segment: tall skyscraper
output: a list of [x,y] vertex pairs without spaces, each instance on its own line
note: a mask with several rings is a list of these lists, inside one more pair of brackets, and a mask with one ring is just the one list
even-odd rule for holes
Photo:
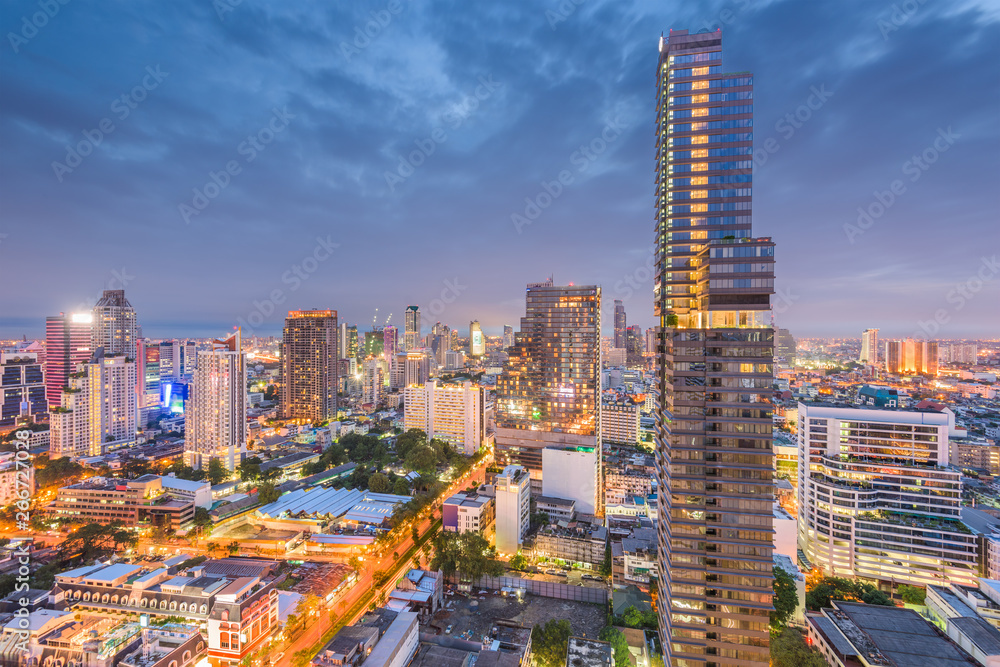
[[391,363],[399,347],[398,332],[397,326],[387,325],[382,329],[383,337],[383,355],[387,362]]
[[369,403],[374,407],[378,407],[384,400],[385,373],[383,360],[379,358],[368,358],[363,362],[362,369],[362,380],[363,384],[362,393],[362,403]]
[[113,449],[135,444],[137,422],[136,363],[122,355],[106,357],[98,349],[91,360],[78,365],[76,371],[68,377],[67,388],[62,393],[60,406],[50,409],[50,458],[99,456]]
[[627,347],[627,340],[626,336],[627,322],[626,312],[622,300],[614,300],[614,328],[613,347],[623,349]]
[[38,354],[34,352],[0,352],[0,422],[0,426],[14,425],[20,417],[40,419],[48,409],[46,398],[46,389],[43,379],[42,365],[38,360]]
[[62,388],[68,386],[68,376],[76,372],[78,364],[88,361],[92,353],[91,346],[93,314],[88,312],[69,315],[61,313],[57,316],[46,318],[45,378],[46,398],[50,409],[61,406]]
[[645,329],[645,356],[654,356],[656,352],[656,329],[652,327]]
[[645,349],[645,335],[641,326],[635,325],[626,329],[625,334],[625,347],[627,360],[629,364],[641,364]]
[[859,358],[859,363],[865,365],[876,366],[878,363],[878,335],[879,329],[865,329],[862,335],[861,346],[861,350]]
[[788,329],[775,328],[775,363],[784,368],[792,368],[796,365],[797,347],[797,343]]
[[406,307],[404,315],[404,351],[408,351],[415,348],[420,347],[421,329],[419,305],[411,305]]
[[673,29],[659,46],[656,148],[656,238],[658,262],[655,290],[661,352],[657,356],[656,457],[659,485],[659,541],[660,631],[668,665],[744,666],[769,664],[769,613],[772,608],[773,499],[772,394],[774,341],[769,302],[773,287],[773,244],[770,239],[751,237],[752,75],[722,73],[722,32],[694,34]]
[[336,416],[337,408],[338,373],[337,354],[337,312],[332,310],[306,310],[302,311],[290,311],[285,321],[281,346],[280,379],[281,386],[280,403],[281,416],[286,419],[294,418],[315,421],[324,421]]
[[348,359],[348,327],[346,322],[339,322],[338,339],[338,359]]
[[480,356],[484,355],[486,350],[485,339],[480,323],[477,320],[470,322],[469,332],[469,348],[471,356]]
[[929,375],[936,375],[938,370],[938,363],[939,355],[937,342],[911,339],[885,341],[885,371],[891,374],[908,375],[918,374]]
[[359,355],[359,342],[357,325],[347,326],[347,342],[346,344],[347,358],[351,359],[352,358],[356,359]]
[[213,341],[211,349],[198,351],[189,409],[186,418],[186,432],[184,456],[185,464],[197,469],[206,468],[212,459],[219,459],[228,470],[235,470],[240,464],[246,451],[248,429],[247,424],[247,379],[246,354],[242,351],[241,332],[237,331],[224,341]]
[[124,290],[104,290],[102,298],[97,301],[92,311],[92,349],[103,347],[106,356],[123,354],[132,359],[136,358],[137,341],[141,338],[141,329],[135,311],[126,298]]
[[[519,464],[527,469],[537,490],[543,490],[543,450],[547,448],[577,451],[592,455],[595,478],[600,481],[601,455],[600,426],[600,356],[601,288],[597,286],[555,286],[551,279],[545,282],[527,285],[526,314],[522,319],[504,371],[498,378],[496,392],[496,457],[498,465]],[[590,500],[598,514],[603,514],[602,498]],[[590,488],[591,480],[585,480],[579,488]]]
[[514,330],[512,326],[508,325],[504,325],[503,330],[503,335],[502,346],[505,351],[514,345]]
[[137,342],[137,354],[136,358],[137,370],[137,382],[136,389],[138,404],[138,422],[141,426],[145,426],[159,414],[161,398],[161,364],[160,359],[161,345],[152,343],[147,339],[140,338]]

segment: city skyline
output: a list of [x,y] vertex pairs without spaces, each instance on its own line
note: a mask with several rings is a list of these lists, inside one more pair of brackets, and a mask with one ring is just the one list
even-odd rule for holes
[[[980,4],[947,9],[931,5],[897,17],[889,7],[733,2],[643,9],[591,3],[567,13],[540,7],[505,7],[486,16],[407,5],[360,48],[354,41],[371,16],[331,8],[311,14],[253,4],[146,8],[91,16],[93,24],[74,21],[75,4],[1,55],[10,99],[0,129],[7,150],[0,158],[7,214],[0,242],[0,280],[32,275],[32,289],[4,293],[0,337],[41,336],[45,317],[91,305],[104,289],[126,289],[149,337],[220,336],[257,311],[264,317],[259,333],[278,336],[287,310],[332,307],[348,322],[367,322],[376,306],[401,328],[405,304],[419,304],[427,319],[457,326],[477,318],[491,336],[518,317],[524,283],[553,273],[559,282],[602,285],[607,303],[622,298],[634,324],[652,326],[651,247],[646,234],[649,100],[651,38],[673,27],[722,28],[731,47],[725,59],[755,72],[757,232],[772,236],[785,249],[775,287],[776,324],[798,336],[857,336],[864,327],[879,327],[885,337],[906,337],[943,310],[940,338],[986,337],[998,327],[996,270],[990,246],[927,243],[942,218],[962,226],[967,238],[990,237],[989,157],[997,139],[988,115],[996,100],[995,73],[976,64],[996,60],[998,14]],[[69,172],[66,145],[82,142],[106,117],[115,128]],[[176,53],[162,48],[189,21],[211,47]],[[30,261],[39,238],[62,237],[47,257],[61,269],[31,274]],[[483,272],[476,246],[518,257],[511,271]],[[157,256],[187,256],[184,268],[159,269],[143,255],[155,248]],[[409,175],[398,159],[422,146],[434,148]],[[211,200],[195,201],[212,174],[225,184]],[[13,26],[35,6],[21,2],[3,9]],[[470,25],[477,29],[476,40],[450,41],[449,30]],[[370,253],[344,252],[374,235],[384,240]],[[365,273],[371,255],[396,270]],[[781,39],[795,63],[769,47]],[[232,252],[205,254],[225,238]],[[106,183],[115,183],[124,196],[109,199]],[[283,300],[271,310],[266,302],[276,290]],[[536,217],[524,197],[544,203]],[[560,186],[559,171],[569,170],[573,182]],[[589,157],[577,149],[600,138]],[[226,175],[226,165],[235,158],[240,172]],[[607,233],[625,225],[636,233]]]

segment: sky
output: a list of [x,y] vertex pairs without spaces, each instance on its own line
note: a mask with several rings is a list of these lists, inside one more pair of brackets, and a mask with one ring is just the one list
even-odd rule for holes
[[525,284],[545,280],[602,285],[605,330],[610,330],[614,299],[623,299],[630,325],[652,326],[655,85],[658,40],[671,29],[723,30],[725,70],[753,72],[755,114],[754,233],[776,241],[775,322],[798,336],[858,336],[863,328],[880,327],[883,336],[986,337],[1000,335],[1000,190],[996,183],[1000,145],[1000,2],[736,0],[713,2],[590,0],[484,3],[390,0],[350,3],[231,0],[100,2],[85,0],[8,0],[0,12],[0,337],[42,336],[45,317],[89,306],[105,288],[124,289],[149,337],[218,336],[240,324],[248,334],[277,335],[288,309],[331,308],[350,324],[402,324],[406,305],[419,304],[426,329],[437,320],[463,330],[475,318],[492,334],[523,316]]

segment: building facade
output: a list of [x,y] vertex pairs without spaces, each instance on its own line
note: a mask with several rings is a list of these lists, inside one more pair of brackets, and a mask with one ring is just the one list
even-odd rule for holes
[[92,354],[91,342],[93,313],[76,313],[69,315],[61,313],[57,316],[46,318],[46,351],[44,369],[47,402],[50,409],[59,406],[62,398],[62,388],[67,386],[70,374],[75,373],[79,364],[88,361]]
[[470,322],[469,330],[469,344],[470,356],[481,356],[485,354],[486,346],[485,336],[478,320]]
[[37,353],[17,352],[12,353],[2,352],[0,356],[0,426],[14,425],[19,417],[36,417],[41,418],[48,409],[43,371],[43,365],[39,363]]
[[212,349],[199,352],[186,421],[184,461],[186,465],[196,469],[206,468],[212,459],[219,459],[227,470],[235,471],[242,461],[247,450],[247,379],[246,354],[242,351],[241,332],[237,331],[225,341],[213,341]]
[[861,349],[859,359],[859,364],[870,366],[877,366],[879,358],[878,351],[878,335],[879,329],[865,329],[862,334],[861,345]]
[[406,306],[404,317],[404,345],[403,350],[408,351],[415,348],[420,347],[421,333],[421,326],[419,306],[415,305]]
[[520,548],[529,526],[531,489],[529,473],[521,466],[507,465],[497,478],[495,484],[496,520],[496,550],[502,554],[515,554]]
[[909,339],[885,341],[885,369],[887,373],[898,375],[918,374],[925,375],[936,375],[938,368],[938,351],[937,342],[931,341]]
[[433,379],[422,385],[407,386],[404,390],[404,421],[406,430],[415,428],[425,431],[430,438],[438,438],[447,442],[453,448],[467,455],[471,455],[482,446],[485,433],[485,419],[483,390],[480,386],[469,381],[446,384]]
[[614,324],[613,347],[621,349],[626,348],[626,340],[627,318],[626,312],[622,300],[614,300]]
[[774,244],[767,238],[753,238],[751,224],[753,77],[748,73],[725,73],[722,68],[722,31],[695,34],[673,29],[660,40],[657,72],[656,187],[656,312],[659,328],[657,364],[656,451],[658,483],[660,620],[659,627],[668,665],[748,666],[769,664],[769,614],[772,608],[772,523],[773,473],[771,387],[773,380],[774,333],[769,304],[773,288]]
[[442,508],[442,523],[444,531],[461,533],[468,532],[483,532],[493,525],[495,517],[495,499],[490,496],[461,492],[455,494],[444,501]]
[[141,336],[141,329],[135,311],[125,296],[124,290],[104,290],[102,297],[97,301],[92,311],[92,349],[103,347],[106,356],[122,355],[135,360],[137,343]]
[[286,419],[304,419],[312,421],[324,421],[336,416],[338,403],[337,324],[337,312],[332,310],[308,310],[304,311],[290,311],[285,321],[281,346],[280,379],[280,415]]
[[602,438],[603,442],[633,444],[639,441],[640,410],[639,405],[630,401],[612,401],[604,400],[601,405],[601,422]]

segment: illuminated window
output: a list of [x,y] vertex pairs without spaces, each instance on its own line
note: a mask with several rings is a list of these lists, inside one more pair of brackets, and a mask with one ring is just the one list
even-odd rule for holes
[[691,151],[691,157],[696,158],[708,158],[708,149],[696,149]]
[[708,169],[707,163],[695,163],[691,165],[691,171],[704,171]]
[[707,190],[696,190],[691,192],[691,198],[696,199],[702,199],[707,197]]
[[707,67],[692,68],[692,76],[706,76],[709,72],[709,68]]
[[691,138],[691,144],[701,144],[708,143],[708,135],[698,135],[700,136],[695,136]]
[[692,101],[695,103],[705,103],[709,101],[709,97],[706,93],[701,95],[697,95],[692,97]]
[[707,116],[710,111],[706,108],[696,108],[692,110],[692,116],[697,117],[703,116]]
[[708,81],[696,81],[692,83],[692,90],[706,89],[710,86]]
[[691,212],[707,212],[707,204],[692,204],[690,208]]
[[707,184],[707,177],[701,176],[703,177],[693,177],[689,180],[691,185],[703,185]]

